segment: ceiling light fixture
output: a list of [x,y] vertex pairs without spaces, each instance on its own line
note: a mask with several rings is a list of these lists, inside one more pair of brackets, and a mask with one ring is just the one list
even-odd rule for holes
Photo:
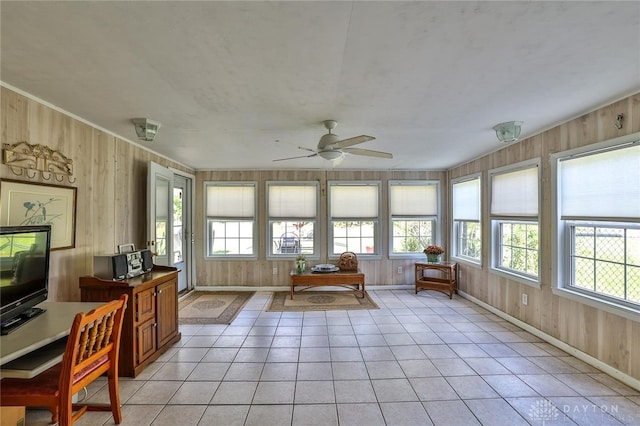
[[135,130],[138,137],[141,140],[149,142],[153,141],[162,123],[156,121],[145,118],[133,118],[132,121],[135,127]]
[[511,121],[509,122],[501,123],[494,126],[493,129],[496,133],[498,140],[505,143],[517,141],[520,135],[521,131],[522,121]]
[[343,152],[335,150],[328,150],[324,151],[319,151],[318,154],[320,157],[326,160],[333,160],[339,158],[344,155]]

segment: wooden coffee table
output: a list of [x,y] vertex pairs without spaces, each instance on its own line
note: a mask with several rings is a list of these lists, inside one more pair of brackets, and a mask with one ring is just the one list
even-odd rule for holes
[[324,286],[338,286],[350,289],[360,294],[363,299],[366,293],[365,286],[365,279],[364,274],[359,271],[342,271],[326,273],[306,272],[298,274],[295,270],[290,272],[291,282],[291,299],[293,299],[296,286],[305,286],[297,292],[308,290],[310,288]]

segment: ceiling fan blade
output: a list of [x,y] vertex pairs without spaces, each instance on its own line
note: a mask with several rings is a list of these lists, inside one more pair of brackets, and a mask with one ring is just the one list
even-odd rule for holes
[[318,154],[314,152],[313,154],[309,155],[298,156],[285,158],[272,160],[274,162],[289,160],[293,159],[306,158],[317,156]]
[[341,140],[330,145],[334,149],[339,148],[344,148],[362,143],[376,139],[375,137],[363,135],[358,136],[342,140]]
[[281,144],[285,144],[297,147],[299,149],[308,151],[313,152],[317,152],[313,149],[312,149],[296,145],[290,142],[279,140],[275,140],[276,143]]
[[386,158],[390,159],[394,156],[390,153],[378,151],[364,149],[354,148],[347,148],[342,151],[350,154],[382,158]]
[[312,152],[316,153],[316,150],[304,147],[299,146],[296,148],[303,150]]

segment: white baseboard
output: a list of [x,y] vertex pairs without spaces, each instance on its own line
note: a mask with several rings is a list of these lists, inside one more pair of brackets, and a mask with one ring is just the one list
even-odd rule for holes
[[586,353],[579,350],[556,338],[482,301],[464,292],[459,290],[458,294],[464,298],[484,308],[511,323],[540,338],[550,344],[558,348],[598,369],[636,390],[640,391],[640,380],[618,370]]

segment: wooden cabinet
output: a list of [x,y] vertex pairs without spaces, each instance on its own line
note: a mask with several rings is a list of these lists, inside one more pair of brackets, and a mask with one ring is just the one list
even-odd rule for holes
[[173,344],[182,338],[178,330],[177,282],[178,272],[176,268],[154,265],[153,270],[141,276],[122,281],[111,281],[89,276],[80,277],[81,301],[101,302],[118,299],[121,294],[128,294],[129,302],[125,312],[121,341],[119,368],[119,375],[134,377],[140,373],[146,365],[155,360]]
[[457,284],[458,264],[454,262],[440,262],[436,263],[415,263],[415,290],[416,294],[421,290],[433,290],[445,293],[451,299],[454,292],[457,292]]

